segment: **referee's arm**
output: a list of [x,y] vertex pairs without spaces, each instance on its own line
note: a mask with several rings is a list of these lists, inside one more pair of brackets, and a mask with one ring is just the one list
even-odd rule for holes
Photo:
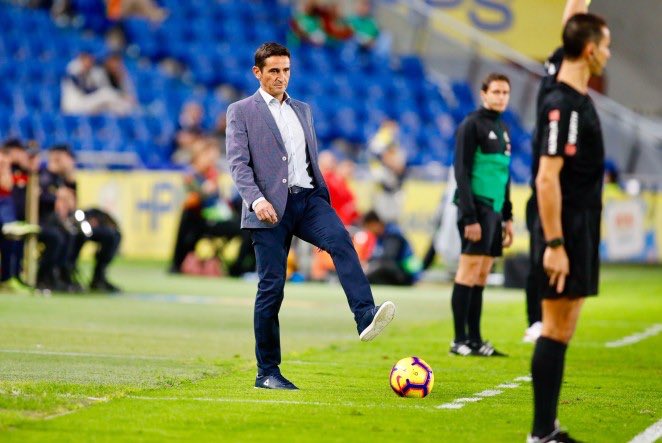
[[573,16],[577,14],[584,13],[588,13],[588,6],[591,0],[567,0],[564,10],[562,20],[562,25],[565,26],[566,22]]

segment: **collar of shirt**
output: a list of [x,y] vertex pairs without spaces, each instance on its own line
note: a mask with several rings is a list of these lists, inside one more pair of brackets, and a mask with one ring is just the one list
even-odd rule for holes
[[[260,87],[258,91],[268,105],[270,105],[273,100],[277,102],[280,107],[281,103],[277,98],[276,98],[272,96]],[[283,102],[289,105],[290,105],[291,99],[287,92],[284,92],[284,98],[285,98]]]

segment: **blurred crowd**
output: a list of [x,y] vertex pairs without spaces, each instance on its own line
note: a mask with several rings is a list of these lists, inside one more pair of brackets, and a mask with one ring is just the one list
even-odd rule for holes
[[381,33],[377,21],[373,15],[372,4],[371,0],[359,0],[352,2],[354,9],[346,14],[340,4],[336,1],[310,0],[301,0],[299,4],[297,10],[290,23],[294,40],[315,45],[333,45],[342,42],[352,42],[362,49],[385,51],[388,44],[387,37]]
[[[121,241],[121,233],[118,225],[111,215],[97,208],[78,208],[75,155],[67,144],[52,145],[45,153],[45,159],[41,151],[16,139],[9,139],[4,142],[0,150],[0,218],[1,229],[0,248],[1,275],[0,284],[3,290],[18,291],[32,291],[23,278],[24,254],[26,237],[35,236],[39,243],[30,251],[37,266],[35,289],[41,293],[62,292],[78,293],[83,291],[85,285],[90,291],[119,292],[119,288],[107,279],[107,269],[117,252]],[[78,259],[84,244],[89,241],[95,242],[97,246],[92,277],[84,278],[78,267]],[[30,215],[29,183],[33,183],[32,195],[39,214]]]

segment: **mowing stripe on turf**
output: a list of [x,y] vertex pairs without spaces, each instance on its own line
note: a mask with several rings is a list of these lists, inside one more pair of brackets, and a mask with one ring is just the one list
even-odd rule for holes
[[486,398],[493,397],[500,395],[504,392],[503,389],[515,389],[521,386],[521,382],[531,382],[531,376],[519,376],[511,381],[497,385],[494,389],[489,389],[476,393],[471,397],[458,398],[449,403],[446,403],[436,406],[437,409],[459,409],[463,408],[465,404],[472,403],[476,403]]
[[43,355],[56,356],[85,357],[116,358],[135,360],[165,360],[174,361],[177,360],[170,357],[160,356],[125,355],[117,354],[101,354],[93,353],[71,352],[46,351],[32,350],[7,349],[0,349],[0,353],[17,354]]
[[313,401],[293,400],[254,399],[202,397],[163,397],[143,396],[129,395],[123,398],[136,400],[153,401],[188,401],[199,402],[222,403],[234,403],[267,404],[298,405],[314,406],[337,407],[341,406],[348,407],[375,408],[383,409],[383,408],[406,409],[429,409],[428,407],[409,403],[405,404],[368,404],[348,402],[338,402],[334,403]]
[[609,348],[613,348],[625,346],[637,343],[647,338],[652,337],[662,332],[662,324],[658,323],[650,327],[642,332],[633,334],[617,340],[605,343],[605,346]]
[[653,443],[662,437],[662,419],[661,419],[655,423],[641,433],[634,437],[629,443]]

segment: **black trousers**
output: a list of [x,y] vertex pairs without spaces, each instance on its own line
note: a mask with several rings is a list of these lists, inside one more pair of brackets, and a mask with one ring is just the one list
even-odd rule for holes
[[71,269],[68,265],[68,257],[72,246],[73,238],[72,234],[59,225],[50,223],[41,224],[41,231],[38,237],[38,241],[42,243],[44,247],[40,257],[37,276],[38,283],[42,283],[53,284],[57,276],[65,281],[70,279],[71,273]]
[[384,259],[370,262],[366,274],[368,280],[371,284],[384,285],[409,286],[413,285],[414,281],[413,277],[402,269],[395,260]]
[[89,237],[81,233],[76,234],[73,240],[68,259],[68,265],[71,269],[75,269],[76,263],[81,250],[84,245],[87,241],[92,241],[98,243],[98,248],[95,257],[95,266],[93,280],[105,278],[105,273],[108,266],[116,255],[121,241],[121,233],[113,227],[105,226],[92,227],[91,235]]

